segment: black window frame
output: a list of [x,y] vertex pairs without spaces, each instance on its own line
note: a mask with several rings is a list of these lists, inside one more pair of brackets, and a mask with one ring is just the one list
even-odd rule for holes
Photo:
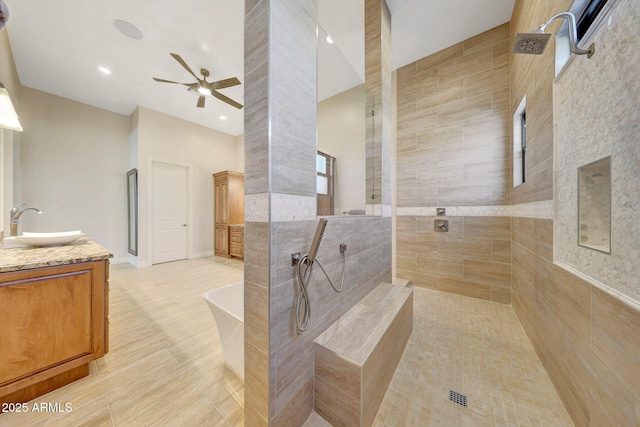
[[591,0],[587,2],[584,10],[581,14],[577,19],[577,43],[582,39],[596,19],[608,0]]

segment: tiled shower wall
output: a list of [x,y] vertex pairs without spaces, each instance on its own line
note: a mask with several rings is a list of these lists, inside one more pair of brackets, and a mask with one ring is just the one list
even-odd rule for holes
[[513,236],[513,307],[572,418],[576,426],[637,426],[640,421],[640,362],[637,350],[640,346],[640,312],[634,307],[624,303],[552,262],[553,223],[551,219],[513,218],[512,220]]
[[[399,69],[397,75],[397,190],[396,275],[417,285],[510,304],[511,273],[510,218],[497,207],[510,204],[510,60],[509,27],[507,23]],[[449,222],[449,232],[443,233],[433,231],[436,206],[448,207],[450,213],[460,207],[469,207],[467,216],[445,216]],[[472,212],[477,212],[489,210],[491,216]]]
[[434,232],[433,222],[437,217],[423,216],[398,216],[396,226],[396,242],[398,249],[396,255],[396,273],[398,277],[409,279],[415,285],[503,303],[510,304],[511,284],[511,226],[509,217],[478,217],[474,216],[447,217],[449,221],[449,233]]
[[[558,171],[556,188],[558,199],[566,201],[557,210],[557,248],[556,261],[561,261],[640,303],[640,4],[636,1],[620,0],[611,14],[611,25],[606,24],[599,29],[595,40],[597,51],[591,59],[576,58],[554,85],[554,113]],[[611,155],[611,195],[612,211],[611,236],[612,246],[610,255],[583,248],[576,248],[577,237],[577,168]],[[609,216],[606,207],[602,212]]]
[[[512,189],[511,204],[517,204],[549,200],[553,200],[553,107],[552,84],[554,79],[555,49],[555,40],[553,36],[542,55],[511,55],[511,77],[510,118],[515,112],[526,93],[527,133],[526,182]],[[517,1],[512,15],[511,26],[511,41],[517,32],[528,32],[542,24],[555,14],[569,9],[573,0],[542,0],[533,2],[527,1]],[[554,33],[562,21],[557,20],[547,27],[547,31]]]
[[[291,265],[291,254],[308,252],[318,222],[315,211],[316,100],[316,41],[317,5],[315,0],[247,0],[245,4],[245,195],[245,425],[300,426],[313,410],[313,341],[320,333],[382,281],[391,281],[391,217],[357,217],[329,218],[318,256],[333,281],[339,282],[342,265],[339,243],[347,243],[346,259],[345,290],[337,295],[316,266],[309,289],[312,312],[310,328],[298,336],[294,328],[296,291],[295,269]],[[388,150],[392,141],[382,138],[383,150]],[[382,169],[383,178],[390,181],[390,171]]]
[[[526,90],[528,124],[533,115],[539,116],[539,124],[528,126],[538,150],[552,160],[540,160],[529,186],[513,193],[513,201],[526,202],[551,198],[554,184],[546,177],[553,162],[553,137],[556,145],[556,238],[554,255],[553,219],[512,218],[513,286],[513,306],[552,380],[577,426],[640,426],[640,318],[638,288],[637,261],[639,212],[635,201],[639,192],[637,176],[640,159],[637,124],[639,115],[638,86],[640,71],[640,3],[630,0],[608,1],[614,5],[612,25],[606,24],[595,33],[596,53],[592,58],[576,57],[554,86],[553,46],[540,57],[513,55],[512,113]],[[577,198],[577,167],[610,154],[613,162],[612,181],[615,196],[612,200],[613,226],[611,255],[599,253],[577,246],[576,202]],[[512,33],[528,31],[544,22],[555,13],[567,9],[572,1],[550,1],[532,2],[517,0],[512,17]],[[554,263],[554,258],[591,276],[587,277]]]

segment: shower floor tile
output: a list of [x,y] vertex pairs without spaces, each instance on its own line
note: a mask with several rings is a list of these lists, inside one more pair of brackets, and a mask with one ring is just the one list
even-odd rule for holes
[[[414,287],[414,330],[376,417],[374,426],[556,426],[574,426],[570,418],[511,306],[422,288]],[[329,425],[315,412],[306,423],[305,427],[323,427]],[[449,391],[457,392],[467,397],[467,408],[449,400]]]

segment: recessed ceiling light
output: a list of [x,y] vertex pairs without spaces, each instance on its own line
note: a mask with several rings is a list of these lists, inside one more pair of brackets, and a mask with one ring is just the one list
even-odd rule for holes
[[328,34],[326,39],[327,43],[331,44],[335,43],[334,42],[330,36]]
[[107,68],[103,66],[100,66],[99,65],[98,70],[107,75],[111,74],[111,71]]
[[220,114],[219,119],[224,121],[225,119],[226,121],[227,117],[223,115],[221,115]]
[[130,38],[138,40],[143,38],[142,32],[136,27],[132,24],[126,21],[117,19],[112,22],[117,30],[124,35]]

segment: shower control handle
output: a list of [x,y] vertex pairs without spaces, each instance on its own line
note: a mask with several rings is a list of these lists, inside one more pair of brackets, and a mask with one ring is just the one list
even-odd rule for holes
[[448,220],[444,220],[438,219],[434,221],[434,231],[439,232],[448,232]]

